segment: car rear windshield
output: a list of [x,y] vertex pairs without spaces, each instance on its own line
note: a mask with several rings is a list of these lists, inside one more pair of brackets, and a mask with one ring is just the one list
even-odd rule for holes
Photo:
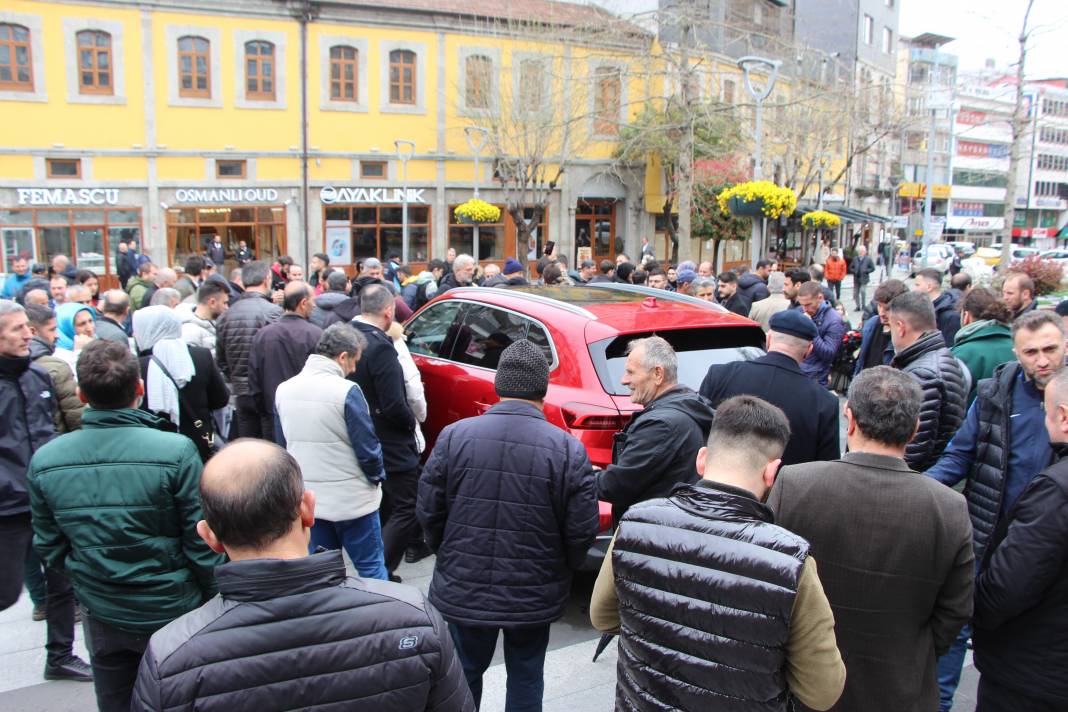
[[592,360],[602,385],[606,392],[613,395],[629,395],[629,389],[620,383],[625,367],[627,346],[633,340],[655,335],[665,338],[675,350],[678,358],[678,382],[695,390],[699,388],[710,366],[740,360],[752,360],[764,355],[764,334],[758,326],[740,326],[736,327],[712,327],[672,330],[644,333],[629,333],[589,344]]

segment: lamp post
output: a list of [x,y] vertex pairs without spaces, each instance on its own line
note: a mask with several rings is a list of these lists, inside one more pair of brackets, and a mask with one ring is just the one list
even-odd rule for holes
[[408,206],[407,163],[414,154],[415,142],[408,140],[395,140],[395,145],[398,159],[402,166],[402,263],[407,264],[409,260],[409,241]]
[[[474,198],[479,198],[479,186],[481,177],[480,170],[480,155],[488,136],[488,131],[483,127],[469,126],[464,128],[465,138],[469,148],[474,154]],[[473,228],[472,255],[477,265],[479,259],[479,248],[480,232],[479,225],[475,224]]]
[[[755,150],[753,174],[754,180],[760,180],[762,176],[762,142],[763,102],[770,94],[776,81],[781,61],[755,56],[744,56],[738,60],[737,64],[744,74],[744,86],[755,101]],[[762,216],[759,222],[754,219],[751,241],[751,264],[755,267],[756,261],[762,257],[763,231],[766,219]],[[752,72],[759,71],[766,73],[766,82],[763,87],[754,86]]]

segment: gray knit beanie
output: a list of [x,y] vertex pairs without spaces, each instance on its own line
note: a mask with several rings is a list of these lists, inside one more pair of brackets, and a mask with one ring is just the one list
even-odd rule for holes
[[527,339],[521,339],[514,342],[502,352],[497,369],[495,380],[495,389],[498,396],[504,398],[516,398],[528,400],[542,400],[546,394],[549,380],[549,365],[540,349]]

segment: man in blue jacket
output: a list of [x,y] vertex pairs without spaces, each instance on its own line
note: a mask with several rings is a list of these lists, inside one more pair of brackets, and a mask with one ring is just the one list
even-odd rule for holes
[[888,306],[893,299],[909,290],[901,280],[891,279],[885,281],[875,290],[874,299],[878,313],[866,320],[862,329],[862,339],[853,375],[857,375],[864,369],[880,365],[889,365],[894,357],[894,349],[889,330],[889,315]]
[[506,711],[540,710],[544,687],[543,670],[551,623],[563,615],[569,593],[572,569],[581,563],[599,528],[592,467],[582,443],[546,421],[543,410],[550,369],[541,350],[525,339],[513,343],[501,353],[494,386],[501,400],[482,415],[457,422],[442,431],[424,469],[419,485],[418,514],[429,546],[438,556],[428,597],[446,619],[477,706],[481,699],[482,676],[492,660],[498,636],[503,630],[507,673]]
[[820,385],[826,387],[831,366],[841,346],[843,337],[846,331],[846,325],[842,318],[825,298],[820,283],[809,281],[802,284],[797,293],[797,300],[800,308],[816,325],[819,334],[813,342],[813,350],[801,364],[801,370]]
[[29,271],[27,258],[22,257],[15,257],[11,263],[12,273],[7,278],[4,284],[1,296],[6,299],[14,299],[21,294],[22,288],[25,284],[32,276]]

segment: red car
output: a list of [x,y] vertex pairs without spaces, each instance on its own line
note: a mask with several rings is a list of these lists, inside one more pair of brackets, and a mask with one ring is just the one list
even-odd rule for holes
[[[697,390],[710,365],[762,356],[765,337],[762,329],[752,321],[727,312],[722,307],[689,296],[640,286],[607,283],[570,287],[456,288],[428,303],[406,323],[407,344],[422,375],[429,412],[423,428],[429,452],[442,429],[457,420],[481,414],[498,401],[494,388],[495,369],[501,352],[516,339],[525,338],[542,347],[550,364],[550,383],[543,409],[547,420],[584,442],[593,465],[604,467],[611,463],[614,436],[640,407],[629,400],[629,389],[620,384],[629,341],[656,334],[670,341],[678,355],[680,383]],[[611,507],[602,502],[601,515],[602,532],[611,527]]]

